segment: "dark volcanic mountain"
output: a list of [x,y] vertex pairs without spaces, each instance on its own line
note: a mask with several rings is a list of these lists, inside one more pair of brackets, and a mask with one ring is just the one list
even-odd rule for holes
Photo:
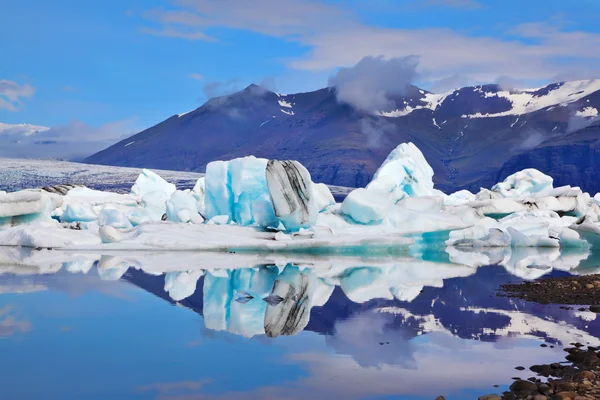
[[557,83],[535,90],[507,91],[496,85],[466,87],[443,94],[434,94],[410,85],[404,95],[393,98],[391,109],[370,113],[359,111],[337,101],[335,88],[327,88],[313,92],[287,95],[277,94],[254,85],[232,95],[213,99],[192,112],[174,116],[161,123],[87,158],[86,162],[100,164],[194,171],[203,171],[209,161],[252,155],[259,157],[298,160],[308,168],[316,182],[357,187],[366,185],[389,152],[401,142],[412,141],[421,149],[434,170],[436,187],[448,192],[465,188],[476,191],[482,186],[487,187],[522,168],[532,167],[554,176],[557,185],[577,185],[593,193],[600,191],[600,179],[594,179],[596,166],[600,163],[600,125],[598,115],[600,104],[600,80]]

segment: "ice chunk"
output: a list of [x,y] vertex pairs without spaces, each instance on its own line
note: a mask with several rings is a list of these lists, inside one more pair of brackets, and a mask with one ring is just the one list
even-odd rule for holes
[[74,204],[67,204],[63,214],[60,219],[63,222],[87,222],[94,221],[98,219],[98,217],[91,204],[87,203],[76,203]]
[[301,228],[310,226],[316,222],[318,211],[313,188],[313,184],[309,172],[299,162],[288,160],[283,161],[275,160],[269,160],[266,169],[266,180],[270,198],[276,217],[285,227],[289,231],[295,231]]
[[207,223],[207,224],[212,225],[225,225],[229,224],[231,218],[227,215],[217,215],[210,219]]
[[152,216],[153,220],[161,220],[162,216],[166,213],[166,203],[169,198],[168,194],[161,190],[146,193],[142,198],[142,205],[148,212]]
[[425,212],[440,212],[444,202],[444,198],[437,196],[426,196],[422,197],[416,198],[407,197],[399,201],[396,205],[402,208],[414,211]]
[[476,201],[476,195],[472,193],[467,190],[462,190],[457,192],[456,192],[444,197],[444,205],[455,206],[466,204],[472,201]]
[[341,212],[359,223],[368,224],[381,221],[386,217],[392,204],[390,196],[387,194],[374,192],[363,188],[358,188],[349,193],[342,203]]
[[197,210],[202,216],[205,212],[205,177],[200,177],[197,181],[192,191],[192,195],[196,198],[197,204]]
[[37,190],[25,190],[17,192],[0,194],[0,227],[5,226],[12,226],[37,222],[40,221],[50,221],[52,212],[62,205],[62,196]]
[[170,198],[166,203],[166,213],[169,220],[174,222],[187,223],[189,222],[197,224],[204,222],[204,220],[197,210],[197,202],[193,195],[177,190],[172,194]]
[[131,193],[141,197],[145,196],[148,193],[153,192],[159,190],[165,192],[169,197],[176,189],[175,185],[167,182],[161,177],[152,171],[147,169],[143,169],[141,173],[136,180],[131,190]]
[[36,190],[24,190],[16,192],[0,194],[0,218],[7,217],[11,217],[25,215],[49,213],[62,205],[62,197]]
[[218,215],[229,215],[231,220],[240,225],[255,225],[267,227],[276,224],[276,219],[267,188],[266,173],[267,160],[250,156],[232,160],[227,162],[221,161],[210,162],[207,166],[205,180],[205,196],[206,218],[210,219]]
[[367,186],[367,190],[379,193],[391,193],[391,198],[394,203],[407,196],[429,196],[434,195],[433,182],[433,170],[424,157],[421,151],[412,143],[402,143],[390,153],[384,162],[376,172],[373,179]]
[[470,206],[477,211],[480,215],[485,216],[503,217],[509,214],[521,211],[525,211],[527,207],[521,203],[508,198],[499,198],[501,199],[482,200],[469,203]]
[[318,212],[322,212],[328,207],[336,204],[335,200],[328,186],[322,183],[313,183],[313,190],[315,198],[316,207]]
[[126,215],[125,215],[120,211],[116,209],[112,208],[104,208],[98,216],[98,224],[100,227],[109,226],[119,229],[127,229],[132,228],[132,225]]
[[522,197],[541,192],[552,188],[553,178],[544,174],[536,169],[525,169],[509,176],[502,182],[492,187],[492,191],[497,192],[504,197],[512,198],[517,197]]

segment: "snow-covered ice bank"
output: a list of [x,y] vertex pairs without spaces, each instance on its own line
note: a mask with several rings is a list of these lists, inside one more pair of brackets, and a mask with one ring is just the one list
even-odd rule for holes
[[437,250],[466,264],[487,256],[480,256],[482,249],[543,247],[579,249],[583,252],[600,245],[600,209],[595,198],[575,187],[553,187],[551,177],[530,169],[513,174],[490,189],[482,189],[476,194],[462,191],[448,195],[433,188],[433,171],[417,147],[410,143],[402,143],[389,155],[368,186],[352,191],[342,203],[336,204],[327,185],[313,183],[307,170],[299,162],[261,159],[250,156],[229,161],[216,161],[208,164],[206,176],[199,179],[193,189],[179,190],[153,171],[143,170],[127,195],[79,187],[56,190],[30,190],[0,195],[0,245],[87,250],[182,250],[236,252],[273,252],[358,255],[409,254],[414,257]]

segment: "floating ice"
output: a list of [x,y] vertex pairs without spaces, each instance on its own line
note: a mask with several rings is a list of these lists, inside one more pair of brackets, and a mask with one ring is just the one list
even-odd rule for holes
[[[399,145],[390,155],[367,187],[353,190],[341,204],[335,204],[330,191],[325,185],[313,183],[307,170],[298,162],[260,159],[251,156],[228,161],[216,161],[208,165],[206,178],[197,180],[193,190],[178,190],[151,171],[143,170],[130,194],[124,195],[78,187],[54,190],[64,196],[35,189],[0,195],[0,245],[88,250],[107,248],[114,250],[185,250],[221,252],[368,255],[396,254],[444,260],[448,257],[470,263],[483,260],[498,262],[506,256],[500,249],[521,249],[535,247],[568,248],[584,252],[590,247],[600,247],[600,194],[593,198],[576,187],[552,188],[552,179],[538,171],[529,169],[512,175],[491,190],[483,189],[478,194],[462,191],[447,195],[433,188],[431,168],[414,144]],[[399,283],[396,288],[384,290],[386,296],[409,300],[416,292],[416,287]],[[247,291],[255,302],[269,296],[279,296],[286,302],[286,297],[277,293],[255,293]],[[317,285],[325,293],[329,293],[331,284],[322,282]],[[349,286],[349,292],[358,299],[364,296]],[[365,279],[379,279],[374,275],[365,273]],[[345,276],[346,284],[352,284],[352,276]],[[446,245],[453,248],[440,255]],[[523,277],[534,272],[523,271]],[[566,259],[565,268],[572,264]]]
[[206,218],[210,219],[218,215],[229,215],[231,220],[240,225],[256,225],[265,227],[277,224],[267,188],[266,175],[266,168],[268,160],[250,156],[229,161],[218,161],[212,162],[207,165],[205,180],[205,196]]
[[186,223],[191,222],[189,223],[201,224],[205,219],[198,213],[197,206],[197,199],[192,195],[178,190],[172,193],[170,198],[166,203],[166,212],[168,220],[175,222]]
[[430,196],[434,194],[433,183],[433,170],[427,162],[422,153],[413,143],[402,143],[391,152],[375,174],[372,181],[367,186],[367,190],[377,193],[387,193],[391,194],[391,201],[396,202],[407,196]]
[[267,186],[275,214],[277,218],[285,227],[289,231],[295,231],[301,228],[311,226],[316,222],[318,211],[313,188],[313,184],[309,172],[298,161],[288,161],[270,160],[267,165],[266,172],[266,178]]
[[382,221],[387,215],[392,204],[389,194],[376,193],[363,188],[359,188],[349,193],[342,203],[341,212],[348,216],[358,223],[367,224]]
[[152,171],[147,169],[143,169],[141,174],[138,177],[136,181],[131,190],[131,193],[136,195],[142,197],[148,193],[159,190],[164,192],[170,196],[176,189],[175,185],[167,182],[161,177]]
[[109,208],[104,208],[98,216],[98,224],[100,227],[109,226],[119,229],[128,229],[133,227],[126,215],[117,209]]
[[17,192],[0,194],[0,226],[10,226],[41,221],[48,221],[51,219],[50,215],[54,210],[62,205],[62,197],[58,195],[48,193],[38,190],[25,190]]
[[315,198],[315,202],[316,206],[318,212],[321,212],[327,209],[327,207],[331,206],[336,204],[335,200],[328,186],[322,183],[313,183],[313,190]]
[[62,222],[86,222],[98,220],[98,216],[94,210],[93,206],[89,203],[76,203],[72,204],[67,204],[63,213],[60,218]]
[[521,197],[541,192],[547,189],[552,189],[553,178],[542,173],[535,169],[525,169],[509,176],[502,182],[495,185],[492,189],[492,191],[500,193],[503,197],[515,198],[513,197]]

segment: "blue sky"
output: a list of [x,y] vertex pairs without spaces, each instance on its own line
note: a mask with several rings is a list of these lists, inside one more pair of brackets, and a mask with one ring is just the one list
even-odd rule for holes
[[413,55],[419,56],[418,76],[414,83],[437,92],[468,84],[510,81],[516,85],[529,86],[556,80],[599,77],[600,45],[600,1],[596,0],[502,0],[354,0],[346,1],[305,0],[107,0],[100,2],[85,2],[73,0],[0,0],[2,15],[0,50],[0,121],[7,123],[28,123],[56,127],[79,121],[83,126],[100,127],[95,134],[132,133],[157,123],[174,114],[188,111],[201,105],[208,96],[226,94],[255,82],[282,93],[314,90],[325,86],[337,68],[352,66],[366,56],[402,57]]

